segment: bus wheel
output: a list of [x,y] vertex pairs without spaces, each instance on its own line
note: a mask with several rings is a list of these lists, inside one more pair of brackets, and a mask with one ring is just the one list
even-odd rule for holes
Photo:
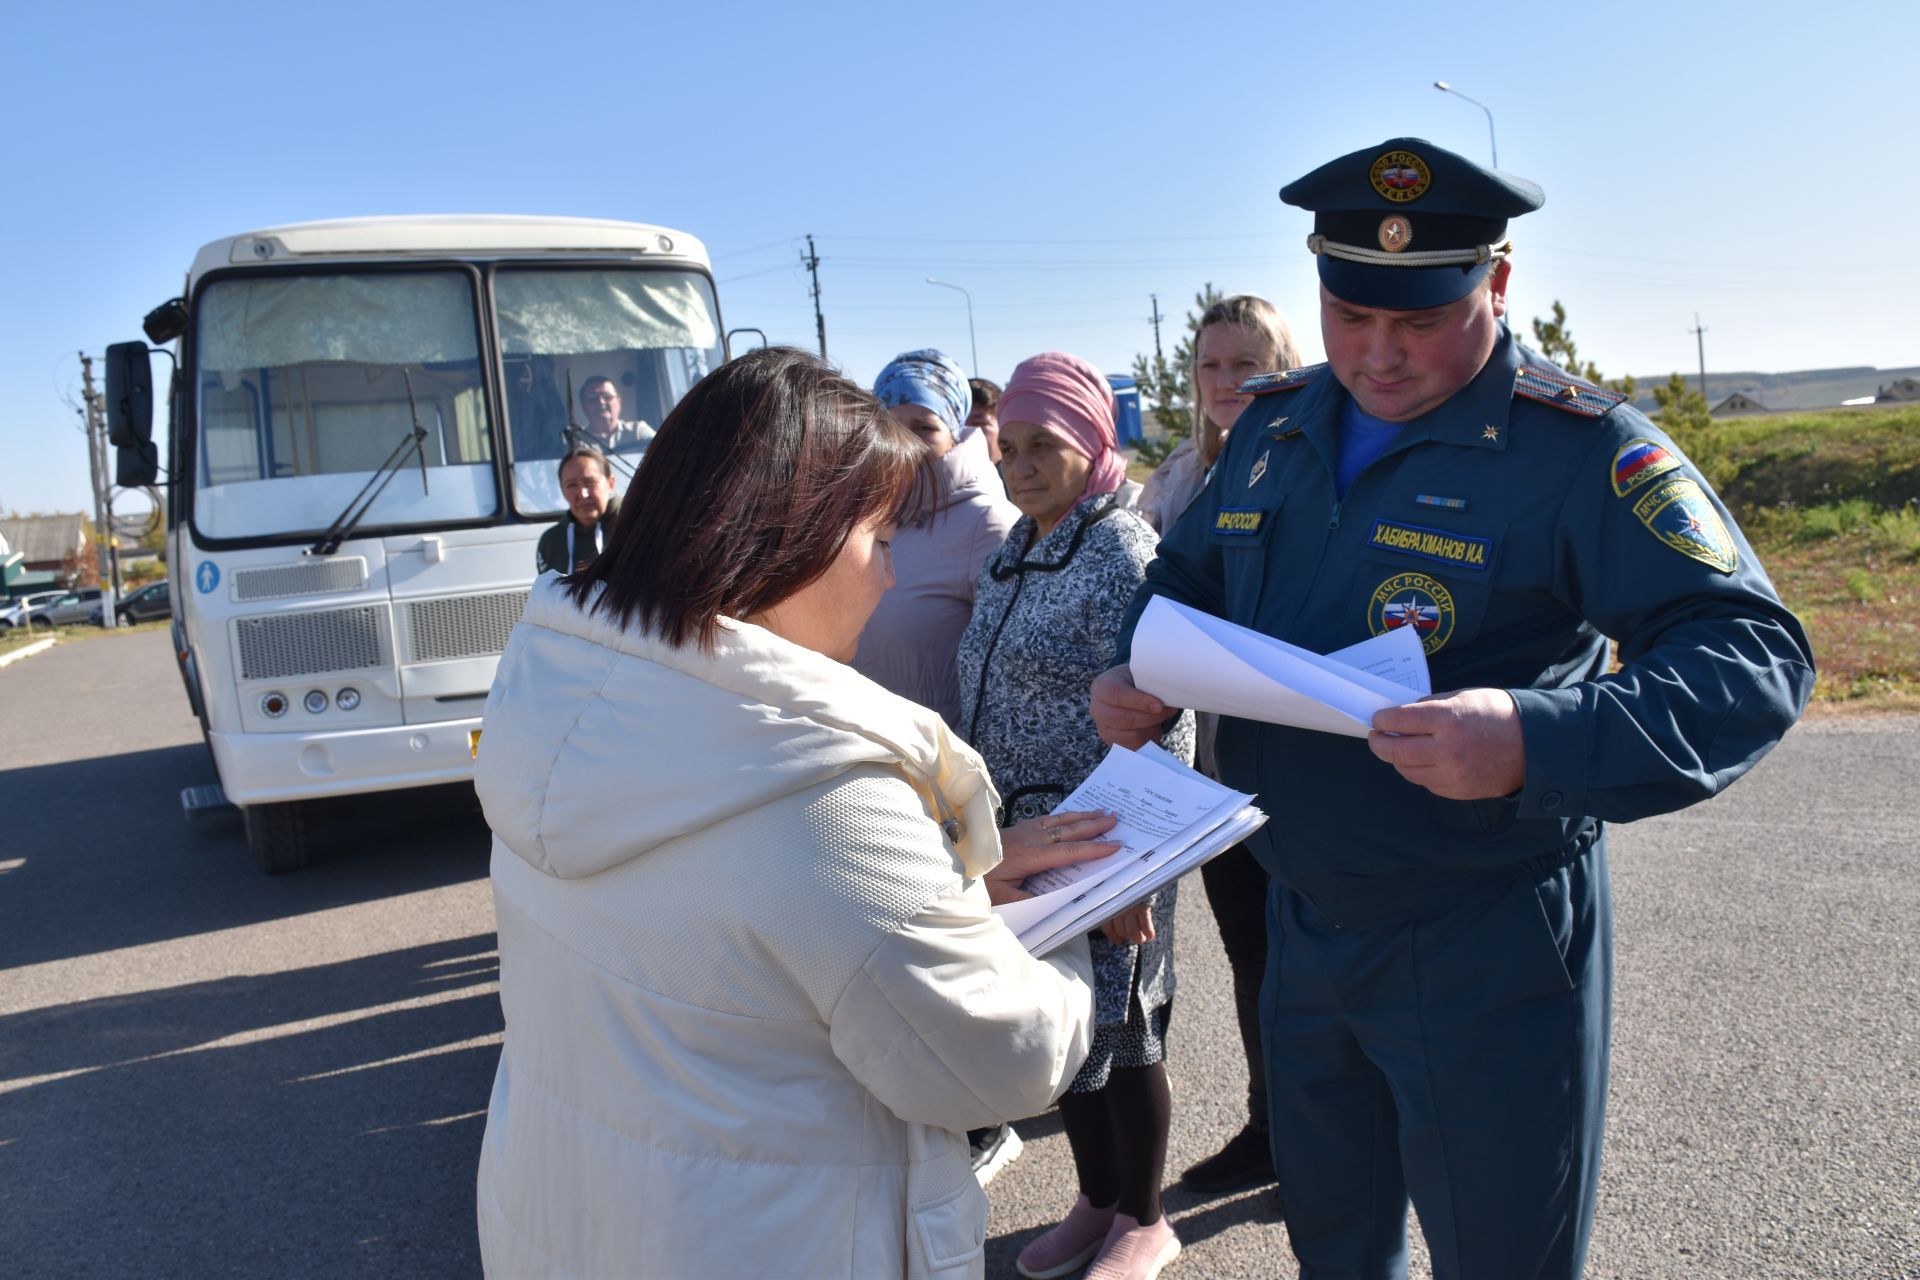
[[242,811],[249,854],[260,871],[270,875],[296,870],[307,865],[310,855],[306,806],[302,801],[247,805]]

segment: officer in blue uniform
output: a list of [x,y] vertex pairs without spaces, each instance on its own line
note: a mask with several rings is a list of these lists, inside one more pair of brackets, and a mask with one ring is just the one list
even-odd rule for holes
[[[1537,186],[1405,137],[1334,160],[1283,189],[1283,200],[1313,211],[1327,364],[1262,378],[1204,492],[1167,534],[1122,630],[1121,658],[1148,598],[1164,596],[1322,653],[1404,626],[1421,636],[1436,697],[1379,713],[1366,740],[1225,718],[1217,742],[1225,782],[1257,795],[1273,821],[1250,843],[1272,875],[1269,961],[1262,998],[1275,1159],[1291,1244],[1308,1278],[1404,1276],[1406,1203],[1416,1206],[1440,1280],[1577,1276],[1584,1262],[1600,1165],[1610,1021],[1611,935],[1604,824],[1674,810],[1714,795],[1747,771],[1797,719],[1814,681],[1809,644],[1721,503],[1673,442],[1617,394],[1577,380],[1518,345],[1504,322],[1510,265],[1506,221],[1543,203]],[[1134,686],[1124,664],[1095,682],[1094,715],[1108,741],[1141,743],[1172,710]],[[1609,672],[1608,636],[1619,642],[1620,670]]]

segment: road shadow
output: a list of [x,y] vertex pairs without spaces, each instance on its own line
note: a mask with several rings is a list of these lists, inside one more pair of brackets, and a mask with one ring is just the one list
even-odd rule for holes
[[9,1273],[38,1276],[414,1276],[478,1274],[473,1182],[501,1022],[490,933],[332,964],[78,1003],[0,1018],[0,1238]]
[[487,874],[489,834],[469,784],[443,786],[311,802],[314,863],[300,871],[268,878],[250,861],[238,812],[230,809],[190,820],[179,807],[180,789],[213,781],[213,767],[204,745],[182,745],[0,771],[0,910],[0,969],[123,948],[479,879]]

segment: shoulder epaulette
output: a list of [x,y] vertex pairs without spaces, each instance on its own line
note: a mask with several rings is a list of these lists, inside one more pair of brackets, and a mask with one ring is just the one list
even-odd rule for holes
[[1554,369],[1524,364],[1516,371],[1514,394],[1556,407],[1584,417],[1600,417],[1628,399],[1624,394],[1595,386]]
[[1279,391],[1296,389],[1307,384],[1315,376],[1327,368],[1325,362],[1291,370],[1272,372],[1255,376],[1242,383],[1237,389],[1238,394],[1257,396]]

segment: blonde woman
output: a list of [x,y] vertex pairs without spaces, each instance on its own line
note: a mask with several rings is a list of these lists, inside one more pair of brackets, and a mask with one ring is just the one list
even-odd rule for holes
[[1301,362],[1289,325],[1277,308],[1257,296],[1241,294],[1217,301],[1203,314],[1195,345],[1195,360],[1191,372],[1193,433],[1182,442],[1146,482],[1135,509],[1163,534],[1198,493],[1209,470],[1218,457],[1236,418],[1253,399],[1237,392],[1243,381],[1260,373],[1297,368]]

